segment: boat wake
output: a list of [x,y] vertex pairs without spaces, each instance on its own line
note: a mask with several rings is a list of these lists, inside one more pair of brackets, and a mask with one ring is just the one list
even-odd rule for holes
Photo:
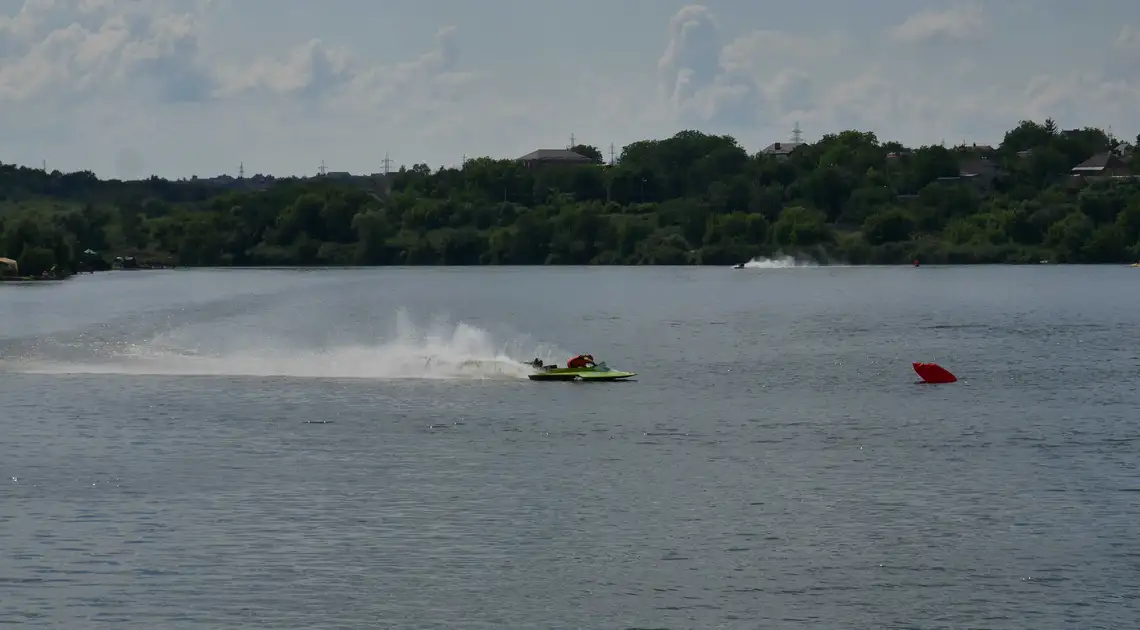
[[783,256],[774,258],[764,258],[760,257],[754,258],[743,264],[743,268],[748,269],[776,269],[799,268],[812,268],[821,266],[817,263],[810,260],[799,260],[790,256]]
[[565,357],[566,352],[519,337],[502,343],[486,330],[470,324],[438,321],[424,328],[414,325],[406,313],[400,312],[393,330],[375,343],[344,343],[312,348],[291,347],[251,340],[221,348],[203,349],[215,340],[182,331],[163,333],[142,343],[102,343],[82,349],[87,356],[75,357],[76,342],[66,344],[70,350],[67,358],[30,356],[8,361],[3,371],[33,374],[89,374],[124,375],[284,377],[340,379],[429,379],[506,380],[525,379],[531,370],[522,363],[537,357],[547,361]]

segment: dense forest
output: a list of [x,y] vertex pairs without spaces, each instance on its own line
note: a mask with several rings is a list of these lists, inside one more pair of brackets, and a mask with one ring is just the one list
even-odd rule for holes
[[1140,153],[1099,129],[1062,130],[1048,119],[1042,123],[1026,121],[1006,133],[1000,146],[925,146],[914,150],[857,130],[828,135],[813,143],[777,143],[751,156],[732,138],[685,130],[668,139],[639,141],[624,147],[614,164],[606,164],[597,148],[583,145],[568,151],[540,151],[520,159],[471,158],[460,168],[431,169],[422,164],[387,174],[360,176],[333,173],[306,178],[227,178],[211,180],[99,180],[91,172],[63,173],[0,164],[0,257],[17,260],[22,275],[104,268],[117,256],[186,266],[580,264],[729,264],[780,254],[853,264],[940,263],[1116,263],[1140,259],[1140,182],[1132,178]]

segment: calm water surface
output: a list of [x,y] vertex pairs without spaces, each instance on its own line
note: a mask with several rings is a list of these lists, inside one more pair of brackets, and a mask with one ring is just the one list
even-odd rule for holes
[[[1127,268],[1009,268],[573,269],[190,270],[99,274],[57,285],[0,286],[0,623],[32,628],[1135,628],[1140,626],[1140,392],[1140,272]],[[562,362],[581,351],[640,374],[636,383],[531,383],[516,362],[537,356]],[[917,386],[910,361],[939,361],[963,378],[951,386]]]

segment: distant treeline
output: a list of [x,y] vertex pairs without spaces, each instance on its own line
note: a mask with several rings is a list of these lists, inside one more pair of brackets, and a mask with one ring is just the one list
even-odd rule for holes
[[194,266],[267,265],[729,264],[781,253],[855,264],[931,263],[1122,262],[1140,259],[1140,184],[1130,176],[1138,165],[1132,147],[1095,128],[1062,131],[1049,121],[1019,123],[996,148],[979,146],[907,148],[865,132],[845,131],[806,145],[789,143],[750,155],[732,138],[685,130],[668,139],[638,141],[625,147],[615,165],[606,165],[595,146],[532,155],[530,160],[472,159],[457,169],[418,165],[386,175],[354,178],[264,179],[225,186],[203,181],[101,181],[89,172],[67,174],[0,165],[0,257],[16,258],[27,275],[57,266],[70,270],[104,265],[117,255]]

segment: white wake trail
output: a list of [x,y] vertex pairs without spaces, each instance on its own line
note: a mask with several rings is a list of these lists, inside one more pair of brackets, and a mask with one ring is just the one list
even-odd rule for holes
[[291,348],[252,339],[239,346],[206,351],[193,339],[174,341],[175,335],[169,334],[113,351],[102,350],[96,359],[73,361],[20,361],[8,371],[43,374],[90,374],[212,376],[381,379],[525,379],[530,369],[522,364],[536,357],[548,362],[564,360],[568,354],[557,348],[534,342],[524,336],[501,342],[486,330],[470,324],[439,322],[422,328],[414,324],[406,314],[400,311],[393,331],[375,343],[350,343],[318,348]]

